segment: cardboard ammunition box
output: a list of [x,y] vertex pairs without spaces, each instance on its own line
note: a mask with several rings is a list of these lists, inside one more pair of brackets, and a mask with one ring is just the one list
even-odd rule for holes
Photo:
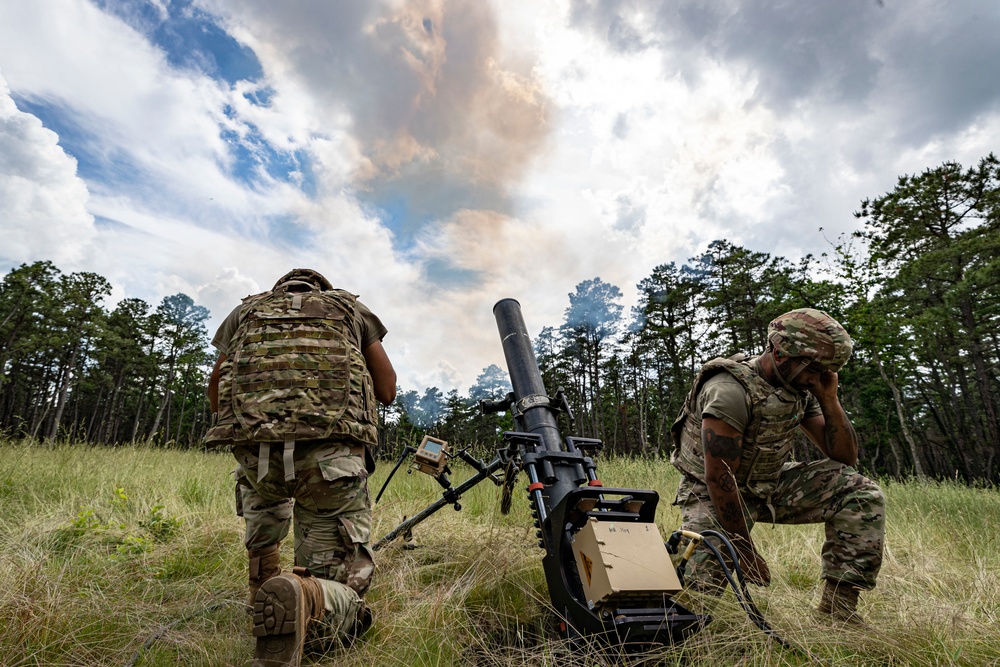
[[592,517],[574,536],[573,548],[586,599],[596,607],[612,604],[658,604],[664,597],[680,592],[682,588],[657,526],[651,523],[600,521]]

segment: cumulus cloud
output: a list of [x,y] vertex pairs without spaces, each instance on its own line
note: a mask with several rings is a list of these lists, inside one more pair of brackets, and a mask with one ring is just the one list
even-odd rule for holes
[[44,128],[36,117],[22,112],[15,105],[5,80],[0,75],[0,217],[3,229],[3,240],[0,261],[10,265],[47,258],[58,264],[75,264],[96,235],[93,216],[87,211],[88,191],[86,184],[76,175],[76,160],[66,154],[58,144],[58,135]]
[[388,211],[388,221],[401,242],[409,242],[425,223],[448,216],[457,210],[472,208],[510,213],[512,189],[536,155],[545,149],[549,113],[547,95],[529,67],[507,57],[498,40],[499,30],[492,5],[468,0],[430,0],[406,3],[365,3],[354,5],[206,0],[205,6],[222,15],[234,34],[242,35],[253,46],[275,86],[281,91],[287,82],[291,91],[307,91],[316,131],[347,113],[357,161],[349,184],[361,199]]
[[239,303],[234,296],[241,294],[245,296],[258,293],[266,289],[251,277],[243,275],[237,266],[223,266],[216,274],[210,282],[197,286],[198,302],[206,306],[216,313],[225,313],[227,308],[231,310]]
[[[735,0],[714,3],[592,0],[573,4],[569,22],[623,58],[644,52],[662,60],[661,82],[673,74],[699,110],[684,121],[702,148],[691,142],[678,147],[677,158],[666,174],[666,187],[685,179],[702,229],[736,232],[736,240],[776,254],[800,255],[825,249],[815,230],[849,231],[854,223],[849,214],[861,199],[890,188],[899,172],[921,170],[927,163],[900,159],[942,143],[953,148],[944,158],[972,162],[987,150],[985,144],[970,151],[958,148],[956,140],[969,126],[988,122],[1000,108],[1000,75],[991,64],[1000,56],[1000,42],[991,38],[1000,23],[1000,7],[984,0],[968,3],[959,12],[953,3],[931,0],[909,3],[781,3]],[[717,90],[721,80],[735,104],[709,108],[697,101],[706,91]],[[616,128],[632,130],[634,111],[616,120]],[[714,155],[705,155],[705,141],[714,139],[723,139]],[[634,40],[622,26],[642,27],[643,40]],[[704,174],[699,183],[690,182],[691,173]],[[728,129],[719,134],[716,124]]]
[[[48,179],[47,189],[17,186],[15,196],[3,198],[8,253],[30,242],[16,259],[54,259],[66,270],[99,270],[127,295],[156,301],[166,293],[185,291],[197,298],[200,288],[211,284],[219,266],[238,266],[253,279],[268,285],[295,263],[332,264],[353,268],[391,259],[366,255],[367,242],[333,253],[311,244],[320,233],[348,230],[355,238],[364,228],[379,235],[376,222],[340,191],[312,200],[292,178],[283,182],[260,168],[255,151],[306,150],[337,138],[332,132],[314,138],[279,107],[256,105],[249,100],[260,85],[245,80],[231,87],[196,70],[172,68],[168,56],[130,24],[85,2],[39,3],[0,7],[0,61],[18,100],[37,115],[18,111],[4,87],[4,143],[13,142],[4,153],[6,179]],[[241,283],[205,289],[212,308],[226,311],[246,293]],[[59,221],[29,235],[23,233],[25,214]],[[78,160],[87,180],[72,180]],[[69,145],[76,159],[63,153],[56,141]],[[58,128],[60,136],[44,128],[40,118]],[[57,177],[65,181],[56,192]],[[65,170],[56,169],[60,156]]]

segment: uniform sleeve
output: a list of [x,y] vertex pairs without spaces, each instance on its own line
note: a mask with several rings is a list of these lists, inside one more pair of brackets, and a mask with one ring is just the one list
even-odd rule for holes
[[377,341],[381,341],[387,333],[387,329],[376,315],[366,306],[361,301],[356,302],[358,316],[357,321],[359,327],[358,338],[361,342],[362,350]]
[[705,381],[699,394],[698,401],[698,408],[702,416],[708,416],[720,419],[741,433],[745,432],[750,419],[744,387],[728,373],[723,372],[715,375]]
[[229,347],[233,336],[239,323],[239,313],[241,306],[237,306],[225,319],[217,331],[211,342],[212,346],[228,357],[230,352]]
[[807,391],[806,407],[805,405],[804,418],[807,419],[811,417],[823,415],[822,410],[815,396]]

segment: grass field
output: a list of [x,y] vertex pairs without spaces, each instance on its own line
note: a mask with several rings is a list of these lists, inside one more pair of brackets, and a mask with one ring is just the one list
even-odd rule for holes
[[[246,557],[241,542],[242,524],[234,514],[230,455],[137,448],[110,449],[0,442],[0,665],[247,665],[253,652],[249,618],[244,612]],[[368,598],[377,618],[374,628],[356,647],[327,655],[314,664],[355,666],[386,665],[811,665],[810,659],[779,647],[752,625],[730,596],[709,601],[682,594],[688,607],[713,614],[711,626],[681,646],[627,657],[596,647],[564,645],[557,636],[522,483],[509,516],[498,511],[499,490],[487,481],[463,497],[461,513],[447,507],[415,529],[415,550],[391,546],[379,552],[377,578]],[[996,490],[935,483],[883,483],[888,499],[888,535],[885,562],[877,589],[863,596],[861,609],[869,624],[866,630],[846,628],[815,617],[811,612],[818,600],[821,527],[758,527],[754,534],[771,567],[773,582],[768,589],[753,589],[757,603],[778,633],[832,665],[1000,665],[1000,493]],[[670,504],[678,477],[667,462],[615,460],[599,462],[601,478],[609,485],[656,489],[662,495],[657,520],[665,536],[678,527],[679,515]],[[376,537],[439,497],[439,488],[429,477],[399,473],[374,512]],[[374,496],[391,466],[383,463],[370,484]],[[290,568],[291,544],[284,545],[283,555]],[[454,477],[462,480],[469,472],[458,468]]]

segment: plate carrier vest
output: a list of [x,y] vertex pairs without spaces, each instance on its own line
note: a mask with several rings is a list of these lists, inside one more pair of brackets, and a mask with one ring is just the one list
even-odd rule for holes
[[219,407],[216,424],[206,433],[206,445],[211,448],[255,442],[262,446],[258,475],[262,479],[267,470],[267,446],[273,443],[284,443],[286,480],[295,478],[291,455],[295,441],[346,440],[349,444],[372,445],[377,442],[377,413],[373,382],[364,360],[355,327],[357,297],[343,290],[325,289],[294,278],[278,283],[272,291],[246,297],[240,309],[238,325],[229,348],[231,354],[220,366]]
[[671,460],[675,467],[691,477],[705,482],[705,463],[701,436],[702,418],[696,412],[698,395],[706,380],[721,372],[728,372],[744,387],[750,418],[744,433],[740,462],[735,476],[739,486],[760,497],[766,497],[776,485],[783,465],[790,457],[796,429],[804,417],[808,398],[805,394],[793,394],[782,388],[770,385],[754,368],[755,360],[741,354],[728,358],[716,358],[705,364],[699,373],[671,430],[673,449]]

